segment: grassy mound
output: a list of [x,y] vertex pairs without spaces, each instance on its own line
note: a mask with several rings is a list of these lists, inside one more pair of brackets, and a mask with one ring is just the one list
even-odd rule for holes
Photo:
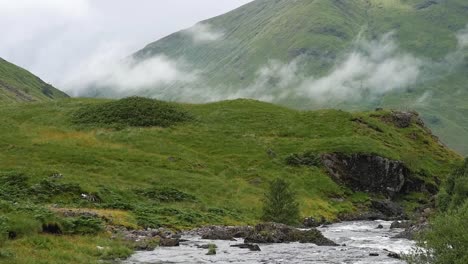
[[89,106],[79,109],[73,116],[73,122],[77,124],[89,124],[93,125],[145,127],[157,126],[162,127],[168,127],[177,123],[192,119],[189,114],[175,106],[168,103],[152,99],[140,97],[130,97],[115,101],[101,104],[89,107]]

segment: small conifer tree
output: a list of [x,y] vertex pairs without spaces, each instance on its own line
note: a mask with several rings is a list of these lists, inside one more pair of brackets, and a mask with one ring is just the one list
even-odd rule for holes
[[290,184],[281,178],[277,178],[270,183],[269,190],[265,195],[262,220],[265,221],[294,225],[298,224],[299,218],[299,205],[297,201],[296,193],[292,190]]

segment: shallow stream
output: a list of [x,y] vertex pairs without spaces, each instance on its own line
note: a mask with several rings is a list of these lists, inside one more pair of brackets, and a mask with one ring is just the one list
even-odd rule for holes
[[[398,253],[407,253],[414,246],[414,242],[406,239],[398,239],[390,238],[404,230],[400,229],[390,229],[391,222],[383,221],[359,221],[333,224],[318,229],[328,238],[341,245],[337,247],[328,247],[296,243],[259,245],[262,251],[254,252],[229,246],[244,242],[242,238],[237,241],[219,241],[203,240],[199,237],[187,236],[182,238],[189,242],[182,242],[180,247],[166,248],[159,248],[150,252],[138,252],[125,262],[126,264],[161,263],[234,263],[253,264],[257,263],[286,264],[306,263],[367,264],[379,263],[392,264],[402,264],[404,261],[388,257],[388,253],[386,250]],[[208,250],[197,248],[201,245],[205,245],[210,243],[217,244],[217,254],[212,256],[205,255]],[[376,229],[379,224],[385,228]],[[371,253],[379,255],[370,257]]]

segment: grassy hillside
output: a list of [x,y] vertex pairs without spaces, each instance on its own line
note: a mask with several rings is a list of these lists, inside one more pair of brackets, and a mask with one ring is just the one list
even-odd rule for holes
[[[165,89],[150,87],[142,94],[164,99],[187,101],[192,100],[199,101],[208,100],[215,90],[221,98],[236,98],[237,92],[247,87],[259,90],[240,94],[241,97],[266,98],[274,102],[296,108],[314,109],[328,107],[358,110],[371,109],[382,106],[400,109],[414,109],[420,112],[431,128],[451,147],[464,154],[468,154],[468,145],[465,139],[468,134],[468,120],[463,115],[468,107],[467,65],[468,49],[458,50],[455,58],[447,59],[448,54],[452,54],[459,48],[456,35],[460,33],[468,23],[468,3],[464,0],[353,0],[349,1],[337,0],[276,0],[257,0],[229,13],[201,22],[211,26],[212,31],[224,33],[220,40],[198,43],[193,41],[194,29],[178,32],[151,44],[135,54],[136,58],[143,59],[163,54],[175,59],[182,58],[202,74],[199,83],[183,84],[174,83]],[[392,31],[395,42],[399,47],[397,54],[404,52],[424,61],[423,74],[416,83],[378,96],[368,96],[356,101],[342,102],[326,99],[317,101],[314,97],[307,97],[301,90],[282,98],[282,92],[290,90],[294,84],[283,86],[281,72],[276,72],[261,82],[262,89],[258,88],[258,72],[268,65],[269,61],[275,60],[286,65],[296,60],[299,71],[294,78],[327,76],[354,49],[357,39],[375,40]],[[379,89],[383,82],[367,89]]]
[[[117,240],[109,240],[109,235],[104,232],[97,235],[76,235],[96,226],[91,220],[61,218],[57,213],[64,210],[80,208],[97,213],[105,217],[108,224],[132,228],[167,226],[173,228],[186,228],[207,224],[252,224],[258,222],[261,214],[261,200],[270,180],[279,177],[287,179],[299,195],[301,216],[323,216],[332,220],[340,213],[354,211],[368,203],[369,193],[356,193],[335,183],[322,167],[301,167],[287,166],[285,157],[310,151],[317,153],[371,153],[402,161],[415,173],[419,173],[428,181],[443,177],[461,162],[461,157],[439,144],[425,128],[415,123],[403,129],[384,121],[388,111],[349,113],[337,110],[297,111],[271,104],[250,100],[238,100],[199,105],[173,104],[165,118],[177,122],[165,127],[131,127],[124,124],[110,125],[94,117],[82,119],[83,109],[111,109],[125,120],[126,116],[114,109],[120,102],[92,99],[66,99],[47,103],[0,105],[0,213],[0,228],[15,228],[19,236],[12,240],[0,240],[0,263],[60,263],[65,259],[67,263],[94,263],[100,258],[113,258],[128,254],[128,249]],[[59,236],[40,234],[40,225],[52,220],[70,228],[69,233]],[[400,198],[411,203],[413,198],[424,199],[423,193]],[[185,113],[183,119],[176,119],[178,111]],[[105,247],[105,251],[97,250],[96,246]],[[146,112],[135,113],[144,116]]]
[[59,98],[69,97],[64,93],[51,86],[29,72],[23,69],[0,58],[0,103],[20,102],[43,101],[47,101]]

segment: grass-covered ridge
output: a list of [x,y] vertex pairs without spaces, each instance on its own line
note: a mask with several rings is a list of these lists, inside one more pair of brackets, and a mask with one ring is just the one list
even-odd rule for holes
[[[5,230],[11,230],[12,220],[27,216],[26,229],[20,229],[15,239],[7,239],[8,234],[4,233],[0,263],[35,263],[26,253],[36,249],[35,256],[40,256],[51,263],[64,257],[66,250],[53,255],[47,254],[55,245],[63,243],[65,250],[72,242],[76,245],[73,263],[88,263],[111,256],[129,254],[118,241],[109,241],[106,233],[92,234],[107,224],[135,228],[166,226],[173,228],[187,228],[207,224],[253,224],[259,221],[262,211],[262,198],[271,180],[279,177],[287,180],[297,194],[301,216],[322,216],[332,220],[340,213],[353,211],[370,199],[367,194],[355,193],[335,183],[321,166],[308,166],[313,157],[307,153],[373,153],[389,158],[403,161],[414,172],[426,176],[428,181],[445,175],[462,161],[459,156],[438,143],[426,129],[413,121],[407,128],[400,128],[388,120],[389,111],[350,113],[338,110],[298,111],[271,104],[250,100],[239,100],[200,105],[176,104],[171,105],[189,115],[192,119],[165,127],[158,126],[144,127],[120,126],[116,129],[105,126],[75,124],[73,117],[77,112],[119,102],[93,99],[67,99],[48,103],[0,105],[0,183],[1,195],[0,212],[7,217],[0,225]],[[41,235],[45,223],[61,226],[62,236]],[[78,210],[91,211],[90,218],[65,217]],[[299,164],[287,165],[291,157],[301,158]],[[99,252],[97,247],[110,247],[109,251]],[[70,236],[79,233],[91,234],[86,236]]]
[[23,69],[0,58],[0,103],[24,102],[39,101],[50,101],[50,100],[68,97],[66,94],[60,91],[49,84],[46,83],[36,76],[24,69]]
[[[272,68],[271,61],[286,65],[299,59],[297,66],[301,73],[295,76],[298,80],[302,75],[316,78],[329,75],[337,64],[353,50],[358,38],[375,40],[392,31],[399,51],[423,59],[425,66],[429,68],[438,63],[438,67],[427,71],[421,81],[394,92],[387,92],[376,100],[372,97],[339,105],[334,101],[313,102],[313,98],[301,98],[301,92],[292,98],[281,96],[292,87],[283,87],[279,72],[267,80],[265,89],[248,96],[260,98],[270,91],[274,101],[288,106],[305,109],[329,107],[353,110],[367,110],[379,107],[402,109],[414,109],[421,113],[428,125],[452,148],[464,154],[468,154],[468,145],[465,139],[468,134],[467,104],[468,98],[467,82],[468,60],[467,47],[456,54],[457,64],[452,61],[440,65],[458,46],[457,35],[468,25],[468,2],[464,0],[315,0],[256,0],[226,14],[201,22],[224,34],[219,40],[200,44],[193,41],[191,35],[185,31],[177,32],[150,44],[135,54],[136,58],[164,55],[176,59],[181,57],[204,75],[200,84],[190,84],[192,88],[201,87],[197,98],[188,97],[181,91],[188,84],[172,85],[166,89],[147,89],[143,94],[174,100],[206,100],[203,87],[217,87],[213,91],[220,94],[231,93],[256,84],[259,70]],[[382,87],[367,87],[371,90]]]

